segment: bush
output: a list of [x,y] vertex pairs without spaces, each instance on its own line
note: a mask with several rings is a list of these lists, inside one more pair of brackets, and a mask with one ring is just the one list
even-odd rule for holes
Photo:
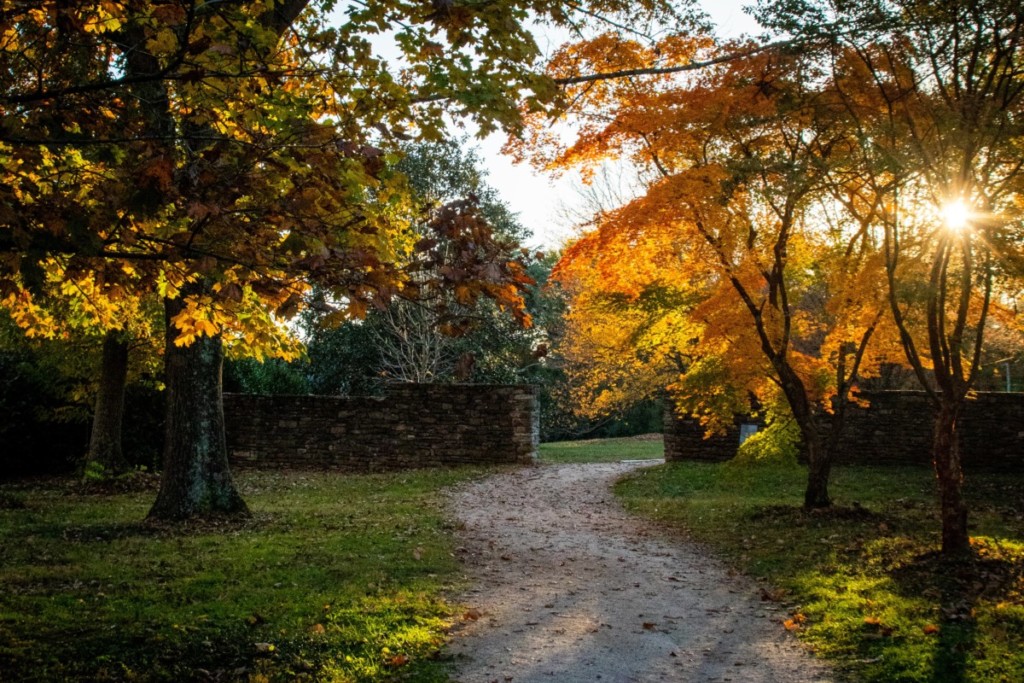
[[794,420],[786,419],[773,422],[765,428],[747,438],[739,447],[736,455],[730,462],[740,465],[796,465],[799,451],[800,437],[799,429]]
[[271,358],[262,362],[252,359],[226,360],[224,366],[224,391],[248,394],[269,395],[281,394],[290,395],[304,395],[310,393],[309,382],[302,372],[302,363],[290,364],[279,359]]
[[53,372],[30,351],[20,350],[0,350],[0,414],[4,415],[0,423],[0,477],[11,477],[35,474],[51,474],[72,471],[88,448],[89,427],[88,411],[70,400],[71,382],[59,373]]

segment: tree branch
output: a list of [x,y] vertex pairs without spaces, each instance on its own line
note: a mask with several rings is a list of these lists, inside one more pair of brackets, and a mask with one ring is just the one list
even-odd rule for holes
[[663,75],[700,70],[712,66],[752,56],[763,52],[785,47],[795,47],[804,45],[804,41],[792,40],[785,40],[773,42],[743,50],[728,53],[706,60],[690,62],[686,64],[667,67],[654,67],[630,69],[617,71],[560,78],[553,79],[555,83],[562,86],[640,76]]

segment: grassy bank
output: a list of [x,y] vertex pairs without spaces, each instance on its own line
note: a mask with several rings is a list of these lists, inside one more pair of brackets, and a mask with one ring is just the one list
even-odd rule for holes
[[561,463],[614,462],[622,460],[640,460],[664,458],[663,442],[660,435],[646,435],[638,437],[630,437],[542,443],[539,449],[540,462]]
[[1024,475],[976,474],[968,477],[967,492],[972,505],[973,557],[961,562],[945,562],[936,555],[939,524],[930,469],[846,467],[835,472],[833,490],[837,505],[833,511],[807,514],[799,509],[805,471],[792,467],[679,463],[640,471],[621,481],[616,490],[632,510],[680,527],[741,571],[766,579],[777,589],[771,597],[790,605],[790,618],[784,625],[857,681],[946,683],[1023,681],[1024,672]]
[[445,667],[434,659],[453,610],[441,597],[456,575],[449,533],[439,507],[439,489],[472,474],[468,472],[430,471],[382,476],[349,476],[321,473],[242,473],[241,488],[255,515],[253,521],[163,528],[141,524],[154,492],[88,496],[66,481],[0,491],[0,680],[131,680],[136,681],[243,680],[376,681],[399,672],[404,680],[447,681]]

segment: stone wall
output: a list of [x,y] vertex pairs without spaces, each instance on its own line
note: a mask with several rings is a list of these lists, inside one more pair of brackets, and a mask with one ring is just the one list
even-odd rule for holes
[[233,463],[277,467],[312,467],[362,472],[467,464],[525,464],[535,460],[539,438],[539,409],[537,387],[518,385],[422,385],[406,384],[390,387],[384,397],[268,396],[226,394],[224,398],[228,451]]
[[664,449],[666,461],[696,460],[713,461],[725,461],[736,455],[740,437],[740,425],[746,423],[757,423],[742,416],[737,416],[733,424],[728,427],[724,434],[713,434],[705,438],[705,429],[696,418],[681,418],[676,415],[671,401],[667,401],[664,418]]
[[[851,407],[844,430],[843,444],[836,456],[838,463],[931,463],[932,422],[934,415],[932,405],[924,391],[879,391],[858,393],[858,397],[869,402],[866,407]],[[1020,467],[1024,462],[1024,393],[979,392],[967,404],[959,425],[961,454],[965,466],[1004,467]]]
[[[918,391],[859,392],[858,397],[867,404],[863,406],[850,405],[841,447],[835,458],[840,463],[904,464],[909,463],[927,464],[931,462],[931,435],[933,408],[925,393]],[[965,466],[1002,467],[1024,467],[1024,393],[979,392],[967,405],[960,424],[961,451]],[[726,460],[735,455],[739,442],[739,427],[725,435],[703,440],[703,431],[695,419],[677,417],[670,411],[666,415],[665,446],[666,460]]]

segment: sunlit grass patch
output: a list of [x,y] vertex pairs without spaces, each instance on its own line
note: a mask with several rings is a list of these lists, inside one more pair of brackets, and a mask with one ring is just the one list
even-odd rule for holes
[[663,442],[660,435],[644,435],[639,437],[629,437],[605,439],[594,439],[544,443],[540,445],[539,454],[540,462],[563,463],[611,462],[623,460],[643,460],[664,458]]
[[153,494],[79,495],[72,486],[53,482],[11,491],[25,506],[0,512],[0,680],[239,680],[375,681],[401,674],[402,679],[446,681],[445,665],[436,658],[454,608],[443,599],[457,577],[449,524],[440,508],[440,489],[476,474],[465,470],[358,476],[321,473],[244,472],[238,477],[255,519],[164,527],[142,523]]
[[937,555],[939,521],[933,491],[933,474],[926,468],[841,467],[835,474],[832,488],[836,504],[833,510],[807,513],[799,508],[805,473],[798,466],[740,467],[730,464],[679,463],[635,472],[616,487],[630,509],[685,528],[691,536],[744,572],[767,579],[776,589],[771,594],[789,607],[789,619],[779,628],[788,628],[857,681],[942,683],[1024,681],[1024,508],[1019,493],[1024,475],[984,473],[968,474],[967,494],[972,503],[972,556],[954,563]]

